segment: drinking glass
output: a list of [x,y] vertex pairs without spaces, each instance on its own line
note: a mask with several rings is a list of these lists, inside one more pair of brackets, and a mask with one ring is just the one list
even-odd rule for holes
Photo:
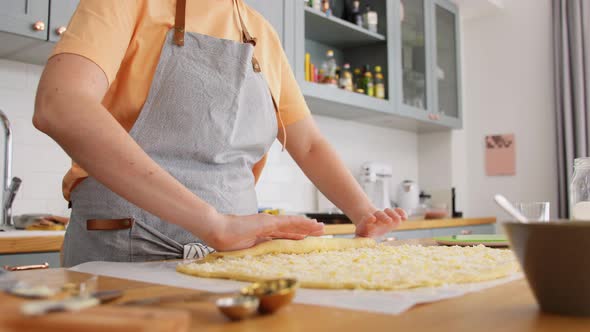
[[528,202],[526,203],[518,203],[517,208],[525,217],[531,221],[549,221],[550,217],[550,202]]

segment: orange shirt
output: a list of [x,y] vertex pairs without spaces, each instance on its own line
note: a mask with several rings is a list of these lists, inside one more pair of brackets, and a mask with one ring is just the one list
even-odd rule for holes
[[[56,46],[52,54],[73,53],[87,58],[96,64],[104,71],[109,83],[109,87],[102,103],[123,127],[129,131],[136,120],[147,97],[166,34],[174,25],[176,0],[81,0],[66,32]],[[279,39],[271,25],[258,13],[238,0],[244,21],[251,35],[257,38],[255,53],[278,107],[279,114],[285,126],[295,122],[309,115],[309,111],[284,53]],[[186,11],[186,31],[199,33],[225,39],[241,40],[238,17],[232,0],[188,0]],[[72,167],[64,178],[62,187],[64,196],[68,201],[72,188],[89,175],[73,161]],[[266,156],[253,168],[254,176],[258,179],[266,158]]]

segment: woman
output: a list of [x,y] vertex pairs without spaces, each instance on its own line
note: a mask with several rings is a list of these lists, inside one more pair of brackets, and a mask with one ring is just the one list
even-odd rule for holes
[[295,81],[276,33],[262,17],[239,0],[177,1],[152,1],[82,0],[63,38],[56,46],[39,83],[33,124],[52,138],[76,161],[63,181],[64,196],[71,202],[72,214],[64,245],[64,264],[69,266],[92,260],[137,261],[203,256],[212,250],[237,250],[273,238],[298,239],[323,233],[323,224],[302,217],[258,215],[254,186],[264,164],[266,154],[276,137],[280,140],[288,152],[317,187],[357,224],[357,235],[377,237],[395,228],[406,216],[402,210],[376,210],[315,126]]

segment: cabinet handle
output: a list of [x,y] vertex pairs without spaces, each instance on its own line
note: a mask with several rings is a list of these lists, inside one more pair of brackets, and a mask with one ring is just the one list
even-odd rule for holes
[[56,34],[60,36],[64,34],[66,32],[67,28],[65,26],[61,26],[57,28],[56,27],[56,31],[55,29]]
[[38,31],[44,31],[46,27],[45,23],[42,21],[38,21],[34,23],[32,27],[33,27],[33,30]]
[[461,235],[470,235],[472,234],[472,230],[461,230]]
[[13,266],[6,265],[5,264],[4,269],[8,271],[21,271],[28,270],[45,269],[49,268],[49,263],[45,262],[46,263],[35,265]]

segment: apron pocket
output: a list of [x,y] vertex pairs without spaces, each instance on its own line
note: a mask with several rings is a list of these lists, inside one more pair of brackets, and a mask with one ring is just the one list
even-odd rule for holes
[[112,218],[113,214],[106,211],[101,213],[101,207],[99,206],[80,208],[80,204],[74,204],[76,205],[72,210],[71,218],[67,228],[65,238],[63,250],[64,254],[64,266],[71,266],[90,261],[110,261],[127,262],[131,261],[130,256],[130,228],[94,230],[87,230],[87,220],[106,220],[115,219],[118,217]]
[[130,245],[131,249],[131,257],[132,261],[148,261],[174,259],[181,259],[183,255],[183,245],[159,231],[154,227],[143,221],[136,218],[133,221],[133,225],[131,231],[131,241]]

